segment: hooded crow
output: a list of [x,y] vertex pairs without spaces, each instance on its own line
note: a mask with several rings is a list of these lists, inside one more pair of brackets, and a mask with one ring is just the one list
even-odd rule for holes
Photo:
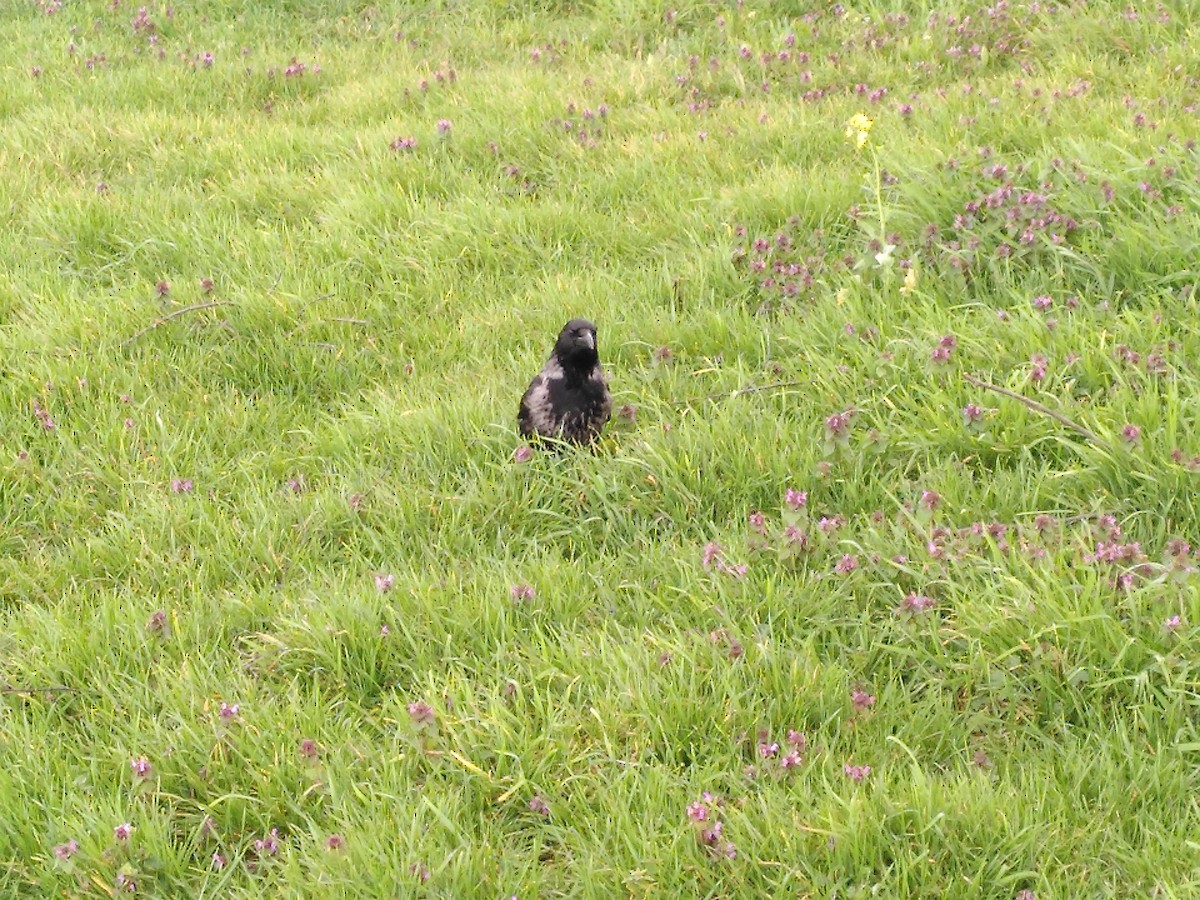
[[599,363],[596,338],[597,327],[586,319],[576,318],[567,323],[562,329],[549,359],[541,371],[532,381],[520,402],[518,422],[521,435],[527,439],[549,438],[575,444],[589,444],[595,441],[611,414],[612,402],[606,376]]

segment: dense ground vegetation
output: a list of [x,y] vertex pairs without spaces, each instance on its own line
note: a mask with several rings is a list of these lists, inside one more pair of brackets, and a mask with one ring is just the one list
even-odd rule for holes
[[[15,0],[0,5],[0,887],[5,896],[674,896],[1187,897],[1200,890],[1198,782],[1200,377],[1197,14],[1192,3],[1030,2],[391,2]],[[526,458],[515,433],[516,400],[572,315],[594,319],[620,411],[598,451]]]

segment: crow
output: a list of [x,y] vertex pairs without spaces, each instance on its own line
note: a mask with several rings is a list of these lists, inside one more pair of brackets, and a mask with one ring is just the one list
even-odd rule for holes
[[596,340],[597,327],[586,319],[576,318],[568,322],[561,331],[549,359],[539,374],[533,379],[521,400],[518,415],[519,432],[524,438],[532,440],[548,438],[581,445],[593,443],[611,415],[612,401],[605,374],[600,366]]

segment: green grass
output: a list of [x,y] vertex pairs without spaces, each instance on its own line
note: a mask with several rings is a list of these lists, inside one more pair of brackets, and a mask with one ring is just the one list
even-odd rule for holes
[[[651,2],[205,2],[147,6],[80,0],[13,0],[0,14],[0,796],[0,895],[169,897],[664,896],[1190,897],[1200,890],[1198,560],[1178,539],[1200,544],[1196,266],[1200,242],[1195,9],[1181,0],[1126,16],[1127,3],[848,3],[842,17],[823,4]],[[564,320],[593,318],[618,400],[637,416],[615,419],[598,450],[514,462],[516,402]],[[704,844],[687,808],[704,795],[736,857]],[[801,765],[783,767],[789,729],[806,735]],[[844,134],[860,111],[874,123],[861,151]],[[966,375],[1003,387],[1067,418],[971,383]],[[829,433],[826,418],[853,409],[845,434]],[[928,612],[902,611],[906,595],[932,598]],[[785,505],[788,488],[808,492],[803,510]]]

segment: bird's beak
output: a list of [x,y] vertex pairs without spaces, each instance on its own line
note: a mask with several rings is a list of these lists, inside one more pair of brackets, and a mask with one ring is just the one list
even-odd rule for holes
[[584,347],[590,350],[594,350],[596,346],[595,339],[595,335],[591,332],[584,331],[580,339]]

